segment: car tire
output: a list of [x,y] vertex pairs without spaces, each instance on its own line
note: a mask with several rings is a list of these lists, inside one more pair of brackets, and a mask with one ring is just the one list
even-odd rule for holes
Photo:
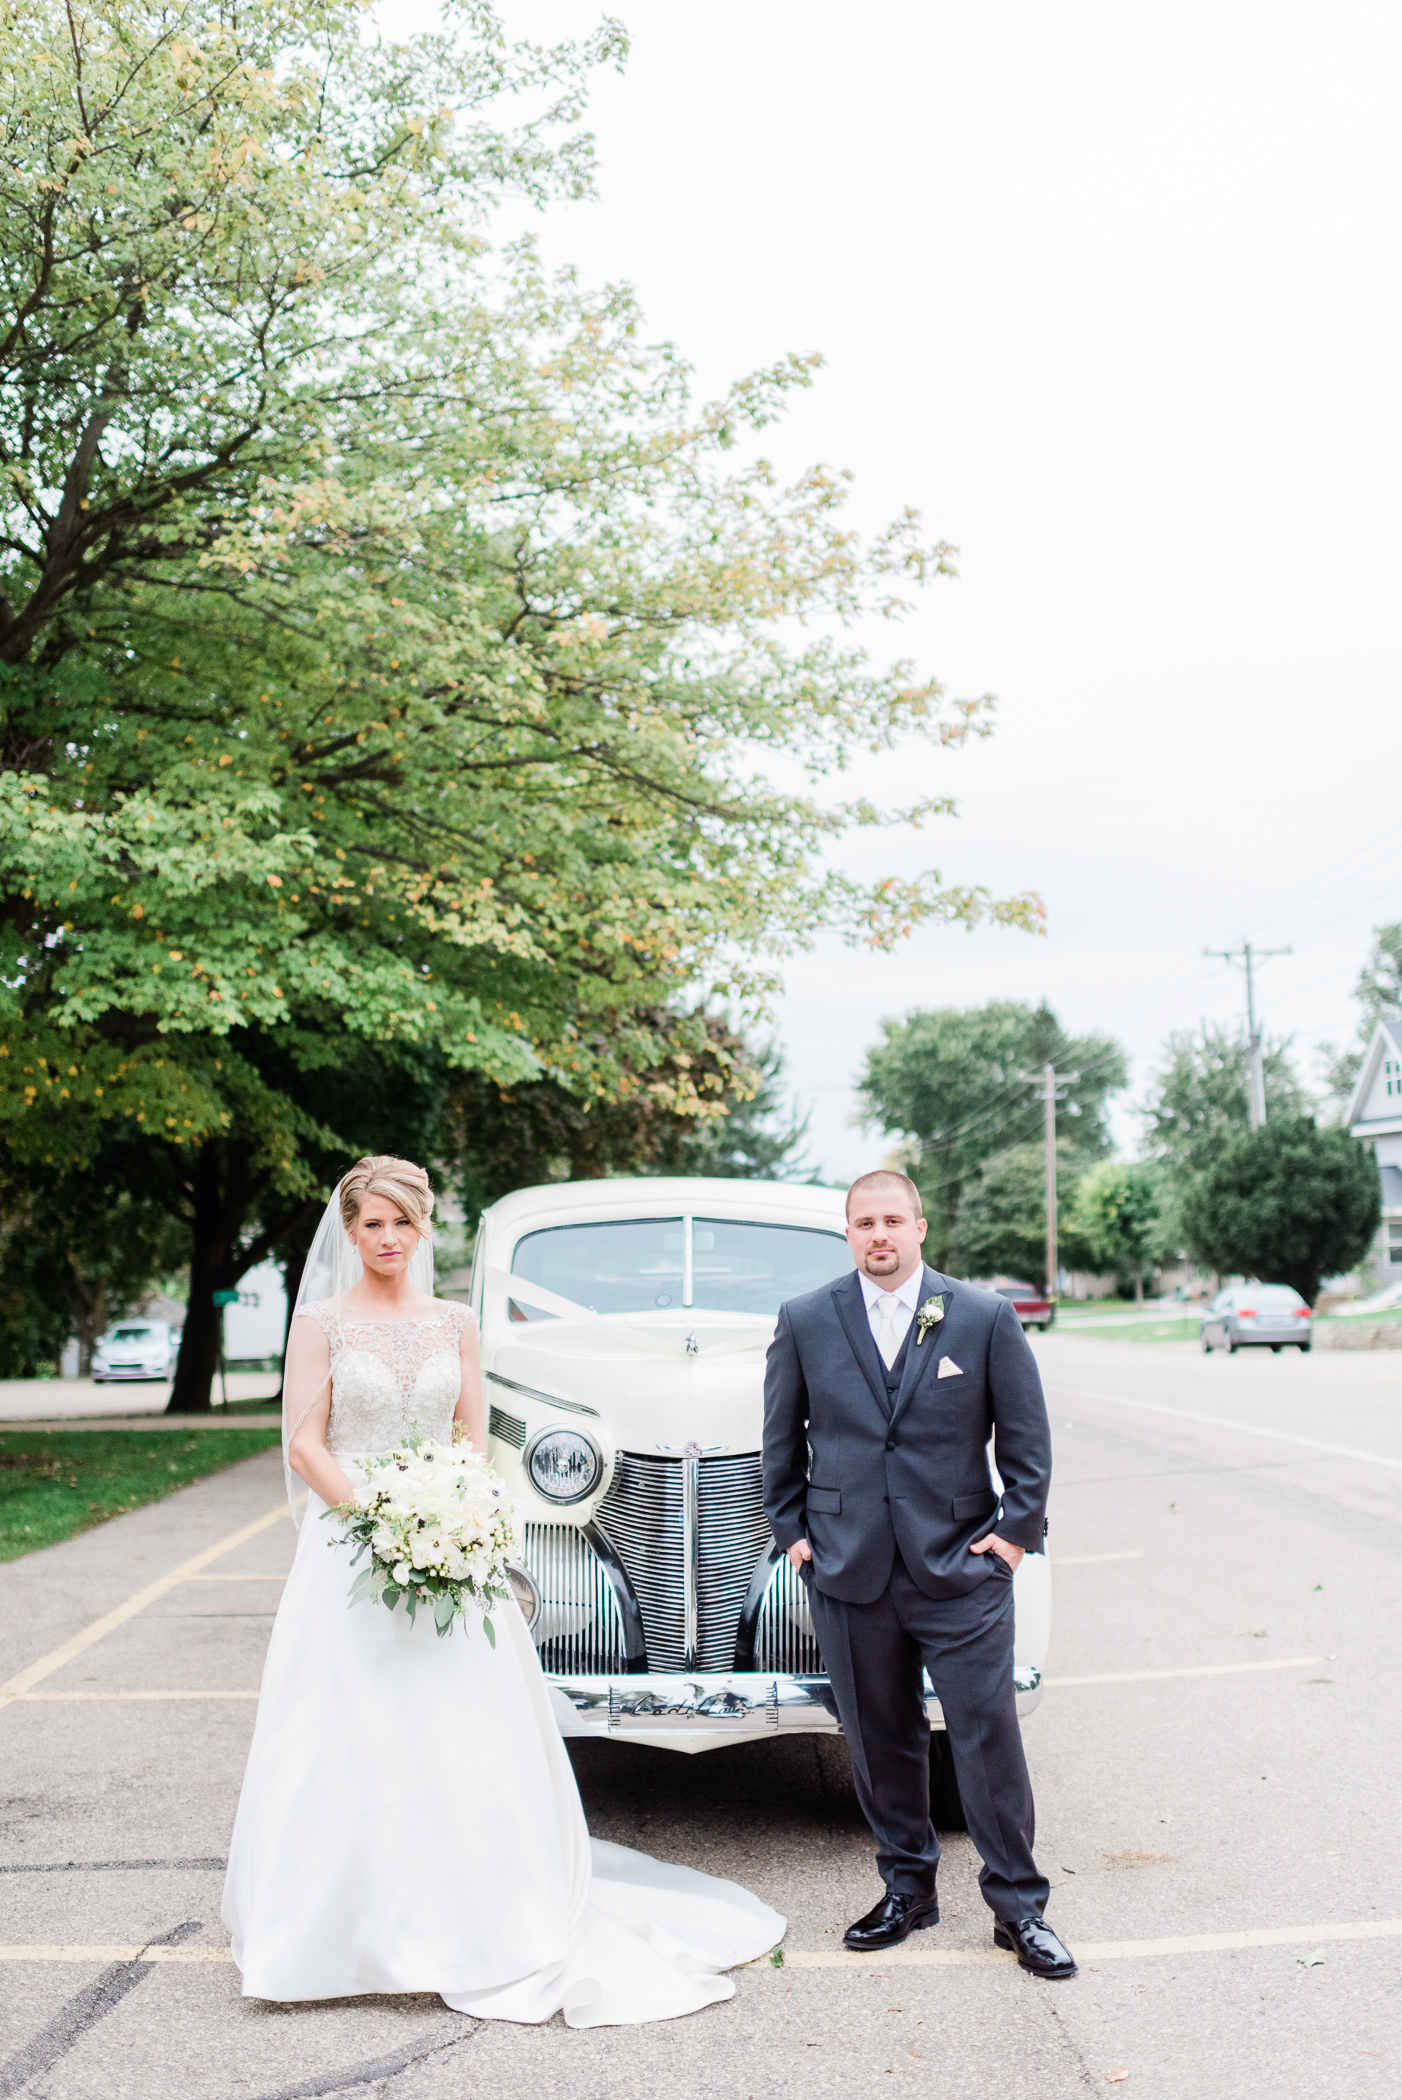
[[1306,1354],[1311,1353],[1312,1344],[1307,1341],[1296,1345],[1302,1354]]
[[929,1759],[930,1767],[930,1812],[935,1829],[940,1832],[962,1832],[968,1828],[962,1804],[947,1732],[943,1729],[931,1730]]
[[1238,1344],[1235,1338],[1229,1336],[1226,1341],[1226,1350],[1229,1356],[1237,1352]]
[[1271,1353],[1277,1354],[1281,1353],[1282,1344],[1274,1344],[1269,1346],[1271,1347]]

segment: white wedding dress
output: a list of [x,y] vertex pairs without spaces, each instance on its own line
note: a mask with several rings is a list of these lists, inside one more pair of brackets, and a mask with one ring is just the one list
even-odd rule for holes
[[[526,1624],[514,1602],[494,1609],[495,1649],[474,1616],[440,1640],[430,1620],[366,1603],[348,1606],[352,1560],[312,1495],[270,1642],[253,1741],[233,1832],[222,1912],[245,1994],[279,2002],[436,1990],[450,2007],[480,2017],[539,2023],[560,2009],[571,2026],[635,2023],[685,2014],[734,1995],[723,1970],[756,1957],[782,1938],[786,1921],[740,1886],[589,1837],[577,1789]],[[445,1302],[432,1318],[382,1323],[340,1319],[333,1301],[309,1309],[331,1341],[332,1398],[327,1445],[356,1484],[364,1477],[356,1459],[388,1449],[412,1425],[447,1442],[460,1388],[459,1341],[470,1312]]]

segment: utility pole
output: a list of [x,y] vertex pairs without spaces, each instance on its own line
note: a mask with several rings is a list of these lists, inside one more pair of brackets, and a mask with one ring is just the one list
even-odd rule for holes
[[1055,1111],[1057,1102],[1080,1077],[1078,1072],[1056,1073],[1051,1062],[1046,1062],[1039,1073],[1020,1072],[1017,1077],[1039,1088],[1044,1107],[1046,1234],[1046,1294],[1049,1302],[1055,1303],[1058,1293],[1056,1134]]
[[1249,1126],[1253,1131],[1264,1126],[1266,1119],[1261,1033],[1256,1016],[1254,996],[1254,966],[1264,960],[1293,953],[1293,946],[1275,950],[1254,949],[1244,938],[1239,949],[1223,951],[1204,949],[1204,956],[1219,956],[1230,964],[1241,961],[1245,968],[1248,1015],[1248,1098]]

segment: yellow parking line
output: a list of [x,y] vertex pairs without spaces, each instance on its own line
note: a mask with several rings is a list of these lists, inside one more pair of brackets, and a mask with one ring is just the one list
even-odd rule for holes
[[285,1499],[269,1512],[173,1569],[0,1686],[0,1708],[15,1701],[43,1679],[60,1668],[207,1565],[289,1515]]
[[66,1692],[30,1692],[10,1695],[15,1703],[69,1703],[77,1701],[124,1701],[215,1700],[256,1701],[260,1695],[257,1690],[142,1690],[97,1692],[78,1691]]
[[[1254,1673],[1323,1664],[1331,1658],[1324,1656],[1303,1656],[1278,1660],[1160,1670],[1095,1674],[1043,1679],[1044,1689]],[[0,1688],[9,1702],[147,1701],[206,1699],[221,1700],[258,1700],[258,1690],[169,1690],[26,1692]]]
[[1044,1678],[1042,1687],[1051,1688],[1252,1673],[1321,1664],[1329,1660],[1327,1656],[1314,1655],[1274,1660],[1263,1660],[1235,1664]]
[[[1179,1955],[1402,1938],[1402,1919],[1279,1927],[1254,1930],[1091,1943],[1077,1941],[1074,1951],[1081,1964],[1105,1960],[1173,1957]],[[132,1943],[102,1945],[0,1944],[0,1962],[104,1963],[139,1960],[156,1964],[230,1965],[233,1958],[229,1946],[154,1946]],[[1012,1953],[994,1948],[925,1949],[902,1945],[880,1956],[855,1955],[845,1951],[785,1951],[781,1968],[823,1968],[885,1970],[894,1967],[1009,1965],[1016,1959]],[[766,1955],[750,1966],[777,1973]]]
[[66,1946],[62,1945],[0,1946],[0,1961],[21,1962],[105,1963],[137,1960],[166,1964],[231,1964],[232,1954],[230,1947],[145,1946],[139,1944],[123,1945]]
[[[1256,1930],[1097,1943],[1076,1942],[1073,1951],[1081,1964],[1102,1960],[1145,1958],[1402,1937],[1402,1919],[1336,1924],[1280,1927]],[[990,1947],[975,1949],[925,1949],[902,1945],[881,1956],[865,1956],[843,1951],[784,1951],[783,1968],[814,1968],[885,1969],[892,1966],[950,1966],[1008,1964],[1016,1959],[1012,1953]],[[770,1964],[766,1955],[757,1966]]]

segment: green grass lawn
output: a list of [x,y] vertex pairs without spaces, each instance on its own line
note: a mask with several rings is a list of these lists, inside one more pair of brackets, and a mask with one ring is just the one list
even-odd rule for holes
[[166,1494],[280,1442],[278,1427],[250,1427],[246,1429],[171,1431],[0,1431],[0,1562],[14,1559],[162,1498]]
[[1170,1341],[1197,1340],[1200,1334],[1200,1319],[1197,1314],[1187,1315],[1169,1315],[1161,1320],[1114,1330],[1104,1330],[1105,1337],[1138,1343],[1150,1343]]

